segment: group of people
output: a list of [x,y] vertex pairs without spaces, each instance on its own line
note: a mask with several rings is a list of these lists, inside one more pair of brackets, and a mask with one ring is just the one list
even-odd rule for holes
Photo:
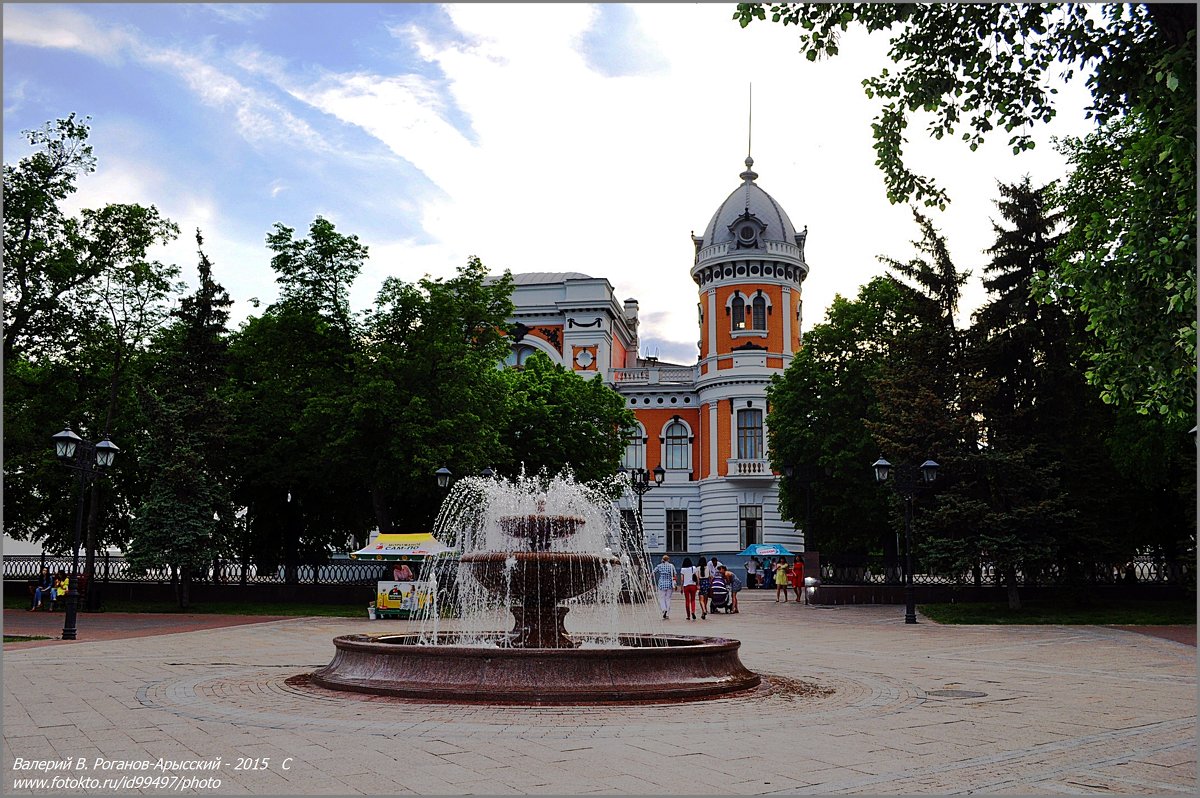
[[707,561],[702,556],[694,565],[691,557],[685,557],[677,573],[669,555],[663,555],[661,562],[653,569],[653,577],[663,618],[668,620],[673,593],[678,589],[684,596],[685,614],[688,620],[697,620],[697,608],[703,620],[710,613],[739,613],[738,594],[744,586],[768,588],[773,585],[776,590],[776,603],[789,601],[789,586],[794,592],[796,602],[804,600],[804,565],[801,557],[795,557],[790,565],[785,557],[774,558],[764,565],[755,557],[745,564],[747,578],[745,584],[740,577],[713,557]]
[[753,557],[744,565],[747,572],[747,582],[749,586],[767,589],[774,585],[776,592],[776,602],[783,601],[787,603],[789,586],[794,590],[795,601],[800,602],[804,599],[804,564],[802,558],[797,556],[790,565],[785,557],[780,557],[769,560],[766,564],[760,562],[757,557]]
[[60,571],[52,578],[47,568],[43,567],[36,582],[34,583],[32,601],[29,611],[41,609],[44,605],[48,611],[55,601],[66,596],[69,589],[70,580],[64,571]]
[[697,608],[701,619],[706,618],[709,613],[716,614],[723,612],[730,614],[739,613],[738,594],[744,585],[740,577],[713,557],[707,561],[702,557],[694,564],[690,557],[685,557],[678,574],[668,555],[664,555],[661,562],[653,571],[662,617],[668,619],[673,592],[678,589],[684,595],[685,611],[688,620],[697,620]]

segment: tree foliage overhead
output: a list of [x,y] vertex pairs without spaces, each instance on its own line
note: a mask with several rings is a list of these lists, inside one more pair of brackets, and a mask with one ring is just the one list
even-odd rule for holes
[[1032,128],[1055,117],[1055,83],[1084,74],[1093,101],[1087,112],[1099,125],[1092,135],[1059,143],[1073,170],[1056,197],[1070,226],[1053,266],[1037,288],[1044,299],[1071,303],[1084,312],[1095,340],[1089,349],[1089,379],[1106,401],[1181,421],[1195,417],[1196,127],[1196,10],[1193,4],[1042,4],[982,3],[862,4],[739,3],[733,17],[744,27],[756,19],[797,26],[802,53],[810,60],[837,55],[841,35],[853,26],[872,32],[887,31],[893,67],[862,81],[867,94],[882,103],[873,125],[876,157],[891,202],[918,201],[943,207],[949,198],[933,179],[910,170],[903,155],[910,123],[919,116],[930,118],[926,135],[938,139],[959,134],[973,151],[992,130],[1004,128],[1014,153],[1034,147]]
[[882,106],[873,126],[876,152],[893,202],[919,201],[943,205],[948,197],[930,178],[915,174],[904,164],[903,149],[910,118],[919,111],[933,115],[927,133],[938,140],[966,128],[961,137],[974,151],[990,131],[1003,127],[1015,153],[1034,148],[1031,127],[1055,117],[1056,79],[1084,73],[1094,101],[1089,113],[1103,123],[1166,89],[1173,93],[1186,88],[1195,64],[1186,51],[1194,46],[1195,12],[1190,4],[1093,4],[929,3],[879,4],[739,3],[733,17],[744,27],[757,19],[798,26],[801,51],[809,61],[838,55],[840,36],[852,26],[891,34],[889,56],[897,68],[863,80],[868,96],[881,98]]
[[14,165],[4,165],[4,357],[7,362],[19,353],[32,358],[54,355],[80,336],[80,292],[91,292],[91,298],[105,299],[105,286],[96,282],[107,274],[109,281],[145,284],[155,267],[144,260],[150,247],[170,241],[178,234],[178,226],[161,216],[154,206],[112,203],[98,209],[85,209],[76,217],[66,216],[60,205],[76,190],[76,179],[95,170],[95,160],[88,140],[89,126],[71,115],[24,134],[36,151]]

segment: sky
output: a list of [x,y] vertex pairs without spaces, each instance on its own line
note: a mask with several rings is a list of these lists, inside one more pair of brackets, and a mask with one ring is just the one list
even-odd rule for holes
[[[303,234],[318,214],[367,245],[370,257],[350,296],[355,310],[368,309],[385,278],[448,277],[475,255],[493,272],[574,271],[608,279],[620,300],[639,299],[643,354],[681,363],[696,362],[698,336],[691,232],[700,232],[739,180],[749,148],[760,185],[784,207],[797,229],[808,227],[803,330],[821,322],[834,295],[853,297],[861,285],[885,271],[877,256],[908,260],[919,232],[907,206],[889,204],[871,145],[876,102],[865,97],[860,81],[887,66],[885,37],[850,31],[837,58],[813,63],[799,55],[795,29],[757,21],[744,30],[731,18],[735,4],[29,4],[3,4],[3,143],[5,164],[31,152],[21,133],[72,113],[89,116],[98,170],[78,183],[71,211],[116,202],[154,205],[183,230],[179,240],[153,253],[195,284],[195,229],[201,230],[216,277],[233,297],[235,325],[278,296],[265,237],[277,221]],[[1002,132],[973,154],[958,140],[928,141],[920,124],[911,125],[911,162],[948,187],[952,201],[945,213],[929,209],[959,268],[973,271],[960,311],[964,318],[986,300],[979,279],[994,232],[996,181],[1014,182],[1028,173],[1038,185],[1065,173],[1050,137],[1086,133],[1086,93],[1078,82],[1063,88],[1056,122],[1038,129],[1035,151],[1014,157]]]

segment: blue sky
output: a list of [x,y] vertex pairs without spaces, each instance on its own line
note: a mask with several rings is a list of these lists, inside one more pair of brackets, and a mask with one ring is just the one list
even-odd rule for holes
[[[754,85],[753,153],[759,184],[782,204],[797,227],[809,226],[804,328],[820,321],[834,294],[850,295],[881,269],[877,254],[907,259],[917,232],[908,209],[887,204],[871,147],[870,122],[876,110],[858,84],[884,64],[885,40],[850,34],[836,60],[811,64],[798,55],[793,30],[758,23],[743,31],[731,19],[733,4],[540,5],[302,4],[8,4],[4,6],[4,159],[10,164],[29,152],[20,132],[73,112],[90,117],[99,170],[80,182],[73,209],[123,201],[155,205],[184,229],[179,241],[156,254],[194,277],[194,229],[200,227],[219,279],[236,299],[235,320],[255,311],[249,299],[272,300],[276,294],[264,238],[275,221],[303,231],[318,213],[369,245],[370,260],[351,297],[357,309],[369,306],[384,277],[444,276],[476,254],[494,271],[577,271],[608,278],[620,297],[640,299],[644,353],[694,363],[697,335],[690,232],[700,230],[738,181],[747,147],[747,92]],[[957,142],[912,142],[912,158],[948,185],[954,200],[946,214],[934,214],[960,266],[979,274],[990,239],[995,180],[1014,181],[1027,172],[1040,182],[1062,175],[1049,135],[1084,132],[1083,92],[1069,86],[1054,127],[1042,130],[1036,153],[1015,157],[997,140],[973,155]],[[968,289],[964,314],[984,300],[976,278]]]

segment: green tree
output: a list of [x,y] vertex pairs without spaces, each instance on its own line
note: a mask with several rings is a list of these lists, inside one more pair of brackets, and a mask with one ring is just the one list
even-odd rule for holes
[[381,531],[430,528],[444,494],[436,487],[432,474],[443,465],[460,474],[476,473],[486,466],[498,466],[505,454],[499,438],[506,416],[506,398],[499,366],[508,349],[503,329],[511,311],[512,277],[490,278],[483,264],[474,256],[450,279],[423,279],[414,285],[392,277],[384,281],[373,308],[365,315],[366,346],[356,362],[354,382],[322,408],[321,416],[344,445],[349,459],[342,466],[368,488],[374,523]]
[[234,489],[236,505],[248,509],[240,555],[254,559],[262,569],[284,563],[288,581],[296,580],[298,564],[323,562],[330,548],[343,548],[351,535],[360,536],[369,525],[369,513],[365,511],[367,488],[355,480],[355,474],[339,467],[344,450],[320,409],[354,380],[354,360],[362,348],[362,329],[349,309],[347,293],[368,251],[354,236],[341,235],[332,224],[318,217],[309,227],[309,237],[297,240],[292,229],[277,223],[266,239],[282,296],[259,317],[250,317],[230,343],[229,409],[232,415],[230,450],[241,465]]
[[813,528],[805,530],[806,549],[820,551],[829,558],[862,557],[883,549],[894,551],[894,536],[890,534],[886,496],[873,488],[869,465],[879,454],[878,446],[867,427],[868,420],[878,418],[879,410],[875,384],[893,353],[893,348],[917,330],[918,312],[912,292],[890,276],[880,276],[863,286],[854,300],[836,296],[824,320],[805,335],[804,345],[782,376],[774,377],[768,389],[770,451],[773,470],[782,474],[789,465],[801,477],[820,476],[806,487],[802,479],[783,480],[780,490],[780,511],[785,518],[801,524],[808,517]]
[[195,573],[203,573],[216,557],[231,553],[230,535],[234,525],[234,512],[229,487],[232,464],[227,457],[229,414],[224,386],[227,380],[229,295],[213,278],[212,265],[202,248],[202,237],[197,230],[199,284],[195,292],[181,301],[174,324],[162,331],[143,361],[138,393],[146,422],[140,465],[148,484],[135,513],[127,556],[133,566],[143,568],[178,568],[178,602],[186,610],[190,602],[190,586]]
[[618,470],[626,442],[625,431],[635,425],[636,419],[621,396],[598,379],[585,379],[557,364],[541,353],[535,353],[525,363],[523,368],[503,371],[503,388],[507,398],[507,420],[500,438],[509,453],[502,470],[511,474],[519,471],[536,472],[544,468],[550,475],[569,467],[579,481],[606,479]]
[[[75,498],[69,492],[71,484],[46,455],[46,437],[66,423],[94,441],[107,432],[120,439],[131,389],[127,376],[133,362],[165,315],[170,296],[178,290],[176,269],[147,259],[149,249],[173,239],[178,229],[152,206],[110,204],[69,217],[61,207],[76,189],[76,179],[95,170],[88,126],[73,115],[25,134],[35,153],[4,169],[5,235],[4,239],[5,529],[18,538],[43,539],[51,550],[66,550],[71,536]],[[127,531],[130,471],[123,462],[108,479],[95,483],[87,499],[87,567],[90,573],[100,543],[123,543]],[[107,538],[96,539],[100,528]]]
[[733,16],[744,27],[757,18],[799,27],[801,50],[810,61],[838,54],[841,34],[853,25],[869,32],[889,31],[892,67],[862,81],[868,96],[880,98],[881,109],[872,126],[877,159],[891,202],[915,200],[944,207],[949,197],[930,178],[911,171],[903,153],[909,123],[919,116],[929,120],[927,133],[937,139],[958,134],[975,150],[990,131],[1003,126],[1015,153],[1033,148],[1032,127],[1055,117],[1055,78],[1085,74],[1093,102],[1089,112],[1100,126],[1093,135],[1061,144],[1074,169],[1059,198],[1070,227],[1043,295],[1066,298],[1084,311],[1096,339],[1087,353],[1093,362],[1087,373],[1106,401],[1181,420],[1195,416],[1195,226],[1196,13],[1191,4],[858,4],[740,3]]
[[1195,102],[1166,110],[1140,108],[1081,139],[1071,138],[1059,144],[1073,170],[1053,197],[1075,221],[1060,243],[1054,261],[1039,271],[1036,287],[1044,302],[1065,301],[1086,315],[1092,340],[1086,374],[1105,402],[1168,418],[1184,431],[1195,422],[1196,378],[1196,239]]
[[67,216],[60,206],[76,189],[76,177],[94,172],[96,162],[87,140],[90,128],[73,115],[24,134],[36,151],[14,165],[4,165],[4,359],[7,364],[20,354],[33,359],[60,354],[74,345],[86,329],[88,320],[75,315],[83,311],[79,294],[95,297],[99,280],[120,278],[122,272],[130,272],[128,282],[138,279],[137,272],[144,271],[146,253],[152,246],[173,240],[179,229],[152,206],[110,204],[98,209],[85,209],[76,217]]
[[348,296],[349,290],[360,272],[368,250],[354,235],[347,236],[339,234],[331,222],[319,216],[310,225],[308,238],[296,239],[294,229],[277,223],[267,238],[267,246],[275,253],[270,264],[276,272],[281,292],[281,302],[295,304],[321,314],[334,323],[349,337],[355,332]]

